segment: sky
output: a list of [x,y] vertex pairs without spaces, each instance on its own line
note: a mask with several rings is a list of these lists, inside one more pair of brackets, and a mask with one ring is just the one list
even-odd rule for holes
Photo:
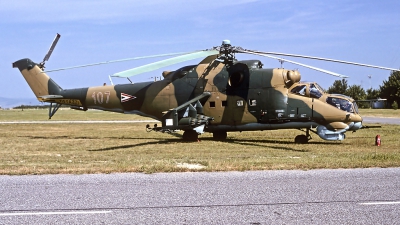
[[[95,1],[81,0],[60,1],[56,0],[13,1],[0,0],[0,97],[9,98],[34,98],[33,93],[18,70],[12,68],[12,63],[23,58],[29,58],[38,63],[42,61],[57,33],[62,35],[46,66],[47,70],[120,59],[159,54],[181,52],[206,49],[221,45],[222,40],[229,39],[232,45],[254,50],[278,52],[316,56],[395,68],[400,68],[400,1],[394,0],[369,1],[359,0],[316,1],[312,0],[293,1],[289,0],[204,0],[200,1],[180,0],[112,0],[99,0]],[[159,60],[165,58],[156,58],[48,73],[51,78],[64,89],[97,86],[110,82],[108,76],[115,73]],[[284,58],[349,76],[348,85],[360,85],[365,89],[372,88],[376,89],[390,76],[390,71],[305,59],[285,57]],[[326,90],[339,78],[285,62],[282,67],[289,69],[298,69],[302,76],[302,81],[316,81]],[[174,70],[186,65],[198,64],[199,59],[139,75],[131,78],[133,82],[151,81],[160,76],[163,70]],[[282,66],[277,60],[252,55],[236,54],[237,59],[260,59],[266,68],[276,68]],[[114,83],[128,83],[127,79],[113,78]]]

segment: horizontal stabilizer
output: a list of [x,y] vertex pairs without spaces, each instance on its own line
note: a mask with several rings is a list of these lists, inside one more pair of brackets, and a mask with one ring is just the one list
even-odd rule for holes
[[56,100],[63,99],[63,96],[59,95],[45,95],[43,96],[38,96],[37,99],[42,102],[51,102]]
[[63,96],[59,95],[45,95],[43,96],[39,96],[39,98],[47,100],[58,99],[60,99],[65,98]]

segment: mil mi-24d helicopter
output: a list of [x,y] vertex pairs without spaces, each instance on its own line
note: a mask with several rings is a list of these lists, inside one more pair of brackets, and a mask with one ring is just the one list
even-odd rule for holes
[[359,114],[357,105],[353,99],[347,96],[327,93],[315,82],[301,82],[301,76],[298,70],[291,70],[280,68],[265,69],[260,60],[237,60],[236,53],[243,53],[267,57],[299,65],[342,78],[347,76],[277,57],[281,56],[296,57],[328,61],[395,71],[400,71],[396,69],[318,57],[272,52],[255,51],[232,46],[229,40],[224,40],[221,46],[199,51],[148,56],[92,64],[60,69],[59,70],[132,60],[165,56],[176,56],[171,58],[113,74],[110,78],[115,77],[129,78],[133,76],[197,58],[204,58],[196,65],[185,66],[174,71],[163,71],[163,80],[151,82],[133,83],[71,89],[63,89],[46,74],[55,70],[45,71],[45,63],[49,58],[60,37],[58,33],[43,61],[38,64],[28,59],[22,59],[13,63],[13,67],[19,69],[39,101],[50,103],[49,119],[55,114],[61,105],[68,105],[73,109],[82,110],[95,109],[128,114],[137,114],[161,121],[162,125],[146,126],[146,131],[173,132],[180,130],[184,131],[182,138],[188,141],[197,141],[199,133],[212,132],[214,140],[226,140],[227,132],[236,131],[272,130],[281,129],[302,129],[306,134],[295,136],[295,143],[307,143],[311,138],[310,131],[327,141],[344,140],[346,131],[356,131],[362,127],[362,118]]

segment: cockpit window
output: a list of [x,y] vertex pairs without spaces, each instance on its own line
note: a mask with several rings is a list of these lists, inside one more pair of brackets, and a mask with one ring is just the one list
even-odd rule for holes
[[330,104],[335,107],[344,111],[351,112],[349,113],[354,113],[353,103],[345,99],[330,97],[328,97],[326,101],[327,101],[328,104]]
[[356,102],[353,103],[354,107],[356,113],[359,113],[358,108],[358,104],[357,106]]
[[312,84],[315,85],[316,88],[323,92],[325,92],[325,90],[317,83]]
[[320,91],[318,87],[319,87],[319,85],[311,83],[310,86],[310,97],[315,98],[320,98],[322,96],[322,92]]
[[306,92],[306,85],[300,85],[298,86],[297,86],[291,90],[292,93],[297,94],[304,96],[305,96]]

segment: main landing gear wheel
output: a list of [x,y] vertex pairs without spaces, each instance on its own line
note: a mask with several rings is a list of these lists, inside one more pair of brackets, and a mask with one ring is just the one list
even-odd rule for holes
[[226,140],[227,136],[227,132],[225,131],[221,131],[217,132],[213,132],[213,139],[216,140]]
[[198,140],[198,133],[196,131],[192,130],[186,130],[185,132],[184,130],[183,137],[182,135],[184,141],[187,141],[194,142]]
[[310,139],[311,139],[310,130],[311,129],[307,129],[306,131],[306,135],[299,135],[295,137],[295,143],[302,144],[307,144]]

